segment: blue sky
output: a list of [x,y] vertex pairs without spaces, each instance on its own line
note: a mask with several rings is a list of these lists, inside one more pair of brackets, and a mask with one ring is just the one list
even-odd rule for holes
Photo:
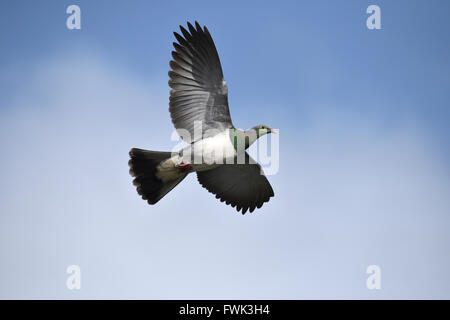
[[[450,84],[448,1],[280,1],[275,2],[239,1],[170,1],[96,1],[2,1],[0,13],[1,48],[0,53],[0,148],[0,208],[1,298],[365,298],[449,298],[450,152],[449,106]],[[149,206],[136,195],[127,168],[128,150],[132,147],[169,151],[176,143],[170,139],[173,130],[168,111],[168,66],[174,31],[188,20],[207,25],[217,45],[229,91],[229,101],[234,124],[245,129],[261,122],[280,129],[280,171],[269,178],[276,196],[254,215],[241,216],[200,187],[193,174],[155,206]],[[78,264],[82,271],[82,289],[71,291],[65,287],[67,265]],[[374,263],[382,269],[382,290],[367,290],[365,269]],[[66,29],[66,7],[78,3],[82,16],[82,30]],[[371,4],[380,5],[382,30],[366,29],[366,7]]]

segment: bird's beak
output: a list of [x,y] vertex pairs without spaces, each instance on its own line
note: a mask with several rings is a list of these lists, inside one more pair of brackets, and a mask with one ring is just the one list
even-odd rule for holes
[[270,132],[273,133],[278,134],[278,131],[274,129],[271,129]]

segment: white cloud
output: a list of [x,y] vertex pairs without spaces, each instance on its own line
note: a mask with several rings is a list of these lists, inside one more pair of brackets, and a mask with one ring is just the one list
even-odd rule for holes
[[[0,250],[5,262],[2,267],[0,297],[41,298],[297,298],[448,297],[448,291],[444,284],[448,278],[448,182],[443,176],[437,153],[427,144],[423,132],[408,124],[398,126],[398,131],[381,134],[369,119],[357,119],[320,108],[318,113],[310,115],[309,125],[294,138],[289,137],[290,127],[282,130],[279,174],[270,177],[276,196],[256,214],[242,217],[200,188],[194,176],[188,178],[156,206],[149,206],[139,198],[132,186],[127,167],[128,150],[132,147],[169,151],[175,142],[169,140],[173,130],[167,109],[168,95],[166,80],[143,79],[107,61],[98,53],[57,55],[24,71],[24,82],[1,111],[1,198]],[[84,288],[75,295],[65,288],[65,270],[69,264],[81,265]],[[371,264],[379,264],[383,270],[382,289],[376,296],[365,288],[366,267]]]

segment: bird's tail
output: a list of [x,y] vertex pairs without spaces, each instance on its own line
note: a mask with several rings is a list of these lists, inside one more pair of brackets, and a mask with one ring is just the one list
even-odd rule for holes
[[136,187],[139,194],[150,204],[155,204],[185,178],[186,174],[176,167],[171,160],[171,152],[163,152],[144,150],[142,149],[132,148],[129,153],[131,159],[129,161],[130,173],[134,178],[133,183]]

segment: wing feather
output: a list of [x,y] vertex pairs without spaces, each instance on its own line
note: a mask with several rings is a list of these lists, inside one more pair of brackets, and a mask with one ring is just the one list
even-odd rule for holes
[[274,195],[273,189],[261,169],[260,165],[255,162],[248,161],[251,157],[246,153],[246,160],[245,164],[225,164],[210,170],[197,172],[197,177],[200,184],[210,192],[214,194],[216,198],[223,202],[236,208],[237,211],[241,211],[244,215],[247,211],[252,212],[257,208],[261,208],[264,203],[269,201]]
[[[186,142],[191,143],[199,139],[208,137],[208,131],[215,134],[226,129],[233,127],[228,106],[228,90],[225,82],[219,57],[213,40],[207,28],[203,28],[195,21],[195,26],[188,22],[187,29],[180,25],[181,34],[174,32],[175,37],[178,43],[174,42],[173,60],[170,61],[169,84],[171,88],[170,95],[169,109],[174,126],[180,133],[180,129],[188,130],[190,137],[181,136]],[[199,130],[201,126],[202,137],[194,137],[194,129]]]

